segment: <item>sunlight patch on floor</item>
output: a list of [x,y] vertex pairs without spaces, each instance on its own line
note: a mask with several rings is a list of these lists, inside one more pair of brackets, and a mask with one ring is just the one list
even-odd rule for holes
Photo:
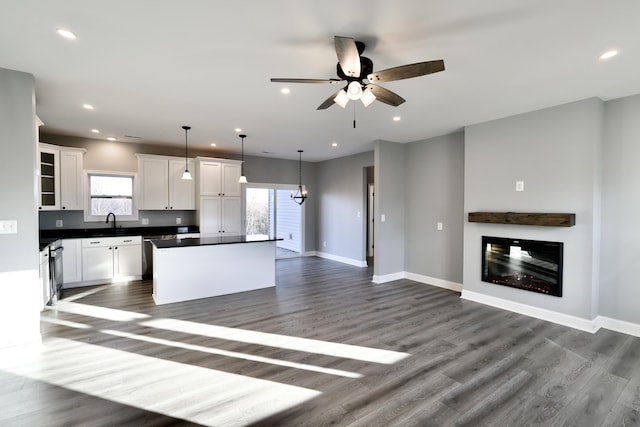
[[161,329],[216,338],[285,349],[363,361],[382,364],[393,364],[409,356],[409,353],[399,352],[354,345],[344,344],[305,338],[233,328],[219,326],[181,320],[164,318],[166,319],[152,319],[139,322],[140,325]]
[[27,359],[14,359],[14,363],[1,363],[0,368],[11,373],[104,399],[204,425],[233,426],[248,425],[320,395],[319,391],[214,370],[60,338],[50,338],[46,343],[39,354]]
[[85,304],[72,302],[73,301],[62,300],[56,305],[49,308],[50,311],[62,312],[103,319],[115,321],[132,321],[149,318],[150,316],[145,314],[129,311]]
[[115,336],[162,345],[223,356],[287,367],[304,370],[339,376],[350,378],[362,378],[361,374],[351,372],[312,365],[282,360],[242,353],[212,348],[199,345],[190,344],[169,340],[140,335],[126,332],[111,330],[100,330],[100,332]]

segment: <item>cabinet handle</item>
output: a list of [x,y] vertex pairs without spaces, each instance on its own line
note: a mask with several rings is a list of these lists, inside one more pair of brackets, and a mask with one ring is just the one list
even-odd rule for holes
[[117,246],[113,249],[118,250],[118,247]]
[[166,207],[165,205],[165,209],[168,209],[167,205]]
[[90,244],[98,244],[101,242],[99,241],[91,241]]
[[109,250],[112,250],[114,248],[110,247],[109,246]]
[[169,209],[173,209],[172,205]]
[[63,206],[62,209],[65,210],[66,208],[67,207]]
[[130,239],[126,240],[124,240],[125,244],[127,242],[132,242],[132,240]]
[[39,209],[41,210],[42,208],[40,205]]

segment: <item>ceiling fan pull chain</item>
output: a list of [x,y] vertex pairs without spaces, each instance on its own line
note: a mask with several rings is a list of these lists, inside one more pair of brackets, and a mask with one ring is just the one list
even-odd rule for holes
[[356,126],[356,111],[355,113],[356,108],[356,104],[354,101],[353,106],[353,117],[354,115],[353,122],[353,127],[355,130]]

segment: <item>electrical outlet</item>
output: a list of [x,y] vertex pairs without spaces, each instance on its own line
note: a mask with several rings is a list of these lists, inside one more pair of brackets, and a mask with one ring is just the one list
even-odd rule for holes
[[327,244],[325,240],[323,243],[323,247],[327,248],[326,247]]
[[0,221],[0,234],[16,234],[17,232],[17,220],[3,220],[5,221]]
[[177,217],[176,220],[176,224],[178,225],[182,224],[181,218],[179,217]]
[[357,213],[357,218],[361,218],[361,213],[359,210]]
[[521,192],[524,191],[524,181],[516,181],[516,190],[517,192]]
[[149,223],[149,219],[147,218],[142,218],[141,223],[143,225],[148,225]]
[[443,223],[441,222],[437,222],[437,229],[438,231],[442,231],[443,229]]
[[386,220],[386,216],[385,214],[381,214],[381,222],[385,222]]
[[63,220],[59,219],[57,220],[56,221],[55,226],[59,228],[59,227],[63,227]]

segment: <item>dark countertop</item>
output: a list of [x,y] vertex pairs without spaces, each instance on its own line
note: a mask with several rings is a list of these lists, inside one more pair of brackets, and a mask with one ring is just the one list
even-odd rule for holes
[[159,249],[176,248],[183,247],[206,246],[212,245],[235,244],[252,243],[267,242],[283,240],[282,238],[249,238],[245,235],[238,236],[220,236],[196,238],[173,239],[153,240],[150,241]]
[[111,227],[95,228],[73,229],[60,229],[40,230],[39,236],[40,244],[40,250],[42,250],[48,245],[58,240],[62,239],[104,237],[134,236],[153,237],[191,233],[199,233],[199,227],[191,225],[189,226],[173,226],[151,227],[127,227],[114,229]]

